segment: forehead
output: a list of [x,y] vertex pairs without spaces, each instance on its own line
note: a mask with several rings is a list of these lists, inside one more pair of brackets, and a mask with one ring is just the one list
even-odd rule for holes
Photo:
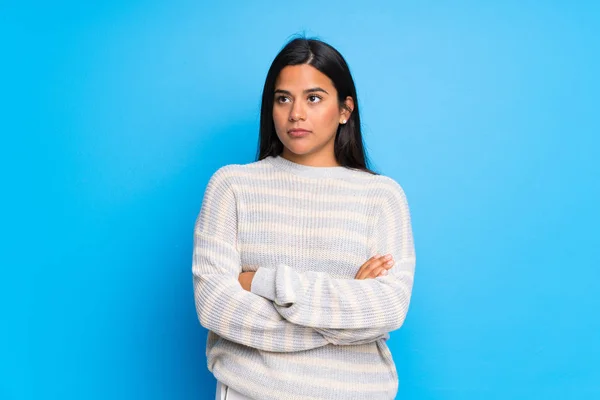
[[284,66],[277,78],[275,84],[275,89],[297,90],[301,91],[308,88],[315,87],[321,87],[326,90],[331,94],[334,87],[333,82],[324,74],[312,66],[307,64]]

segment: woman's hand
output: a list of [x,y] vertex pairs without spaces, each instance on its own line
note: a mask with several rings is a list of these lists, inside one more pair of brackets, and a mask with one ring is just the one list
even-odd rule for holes
[[246,290],[250,292],[251,286],[252,281],[255,273],[255,271],[250,271],[248,272],[244,272],[239,275],[238,280],[244,290]]
[[379,276],[383,276],[387,275],[389,269],[393,267],[394,261],[391,254],[389,254],[384,256],[376,255],[367,260],[359,269],[354,279],[362,279],[375,278]]

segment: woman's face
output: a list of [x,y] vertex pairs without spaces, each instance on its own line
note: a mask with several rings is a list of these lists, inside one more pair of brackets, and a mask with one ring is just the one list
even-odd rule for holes
[[[320,166],[330,166],[337,165],[334,155],[334,141],[338,126],[349,118],[351,112],[339,106],[337,92],[331,80],[325,75],[312,66],[305,64],[288,66],[282,69],[275,83],[273,114],[274,125],[278,136],[284,146],[283,156],[294,161],[303,161],[311,165]],[[292,129],[303,129],[308,131],[297,135],[293,135]],[[352,97],[347,97],[346,104],[353,110]]]

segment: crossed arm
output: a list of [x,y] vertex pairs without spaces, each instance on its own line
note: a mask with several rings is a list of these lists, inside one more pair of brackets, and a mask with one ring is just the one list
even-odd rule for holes
[[241,267],[240,255],[235,247],[237,218],[234,192],[227,181],[227,169],[221,168],[210,179],[194,229],[193,274],[195,305],[201,325],[230,340],[262,350],[282,352],[305,350],[330,344],[343,345],[362,344],[389,337],[389,332],[400,327],[405,319],[411,295],[415,260],[407,205],[402,189],[390,191],[381,208],[373,234],[373,248],[380,254],[391,253],[396,262],[387,275],[365,280],[334,279],[325,273],[310,271],[300,273],[284,264],[260,267],[254,276],[250,292],[243,289],[238,280]]

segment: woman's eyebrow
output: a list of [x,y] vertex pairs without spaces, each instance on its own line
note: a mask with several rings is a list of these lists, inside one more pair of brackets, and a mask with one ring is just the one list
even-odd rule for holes
[[[316,87],[308,89],[307,89],[302,92],[305,94],[311,92],[324,92],[325,94],[329,94],[327,91],[320,87]],[[291,95],[291,92],[281,89],[276,89],[273,94],[280,93]]]

